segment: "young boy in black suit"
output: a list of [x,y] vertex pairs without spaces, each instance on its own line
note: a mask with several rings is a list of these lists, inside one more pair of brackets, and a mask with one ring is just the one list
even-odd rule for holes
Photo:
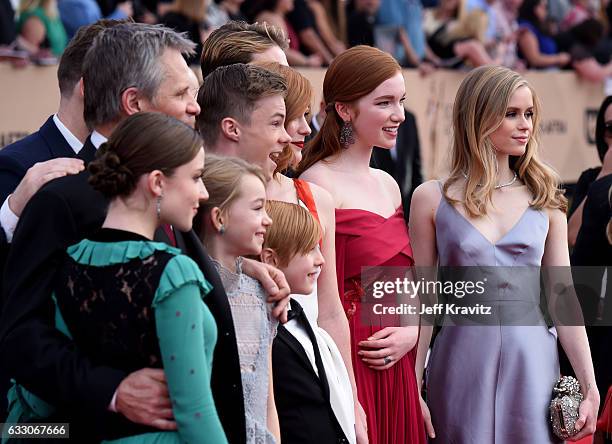
[[261,260],[278,268],[284,273],[291,289],[292,297],[290,301],[289,321],[278,328],[272,351],[274,396],[280,424],[282,442],[294,444],[305,443],[355,443],[353,399],[348,374],[337,348],[331,337],[318,327],[312,313],[316,313],[316,297],[315,284],[324,262],[319,246],[322,232],[318,223],[308,210],[299,205],[276,201],[268,201],[266,209],[273,222],[266,232]]

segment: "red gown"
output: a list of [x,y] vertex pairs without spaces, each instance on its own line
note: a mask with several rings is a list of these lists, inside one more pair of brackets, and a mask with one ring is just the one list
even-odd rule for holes
[[[350,325],[352,359],[359,399],[367,415],[369,442],[373,444],[417,444],[426,442],[423,420],[421,412],[414,368],[416,356],[416,347],[389,369],[382,371],[373,370],[367,367],[357,354],[359,350],[358,343],[382,328],[382,321],[376,323],[376,318],[370,318],[366,326],[361,317],[361,298],[364,294],[361,285],[361,266],[413,266],[412,252],[401,206],[391,217],[385,218],[377,214],[361,209],[336,209],[336,261],[339,292]],[[388,321],[383,325],[389,325]]]

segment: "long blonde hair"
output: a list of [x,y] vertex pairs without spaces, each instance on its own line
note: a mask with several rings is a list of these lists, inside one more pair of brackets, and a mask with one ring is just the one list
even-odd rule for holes
[[[497,164],[496,151],[490,139],[491,134],[502,125],[511,96],[519,87],[527,87],[531,92],[534,104],[533,133],[522,156],[510,158],[510,165],[534,196],[529,205],[536,209],[557,208],[565,212],[567,208],[567,201],[559,187],[559,180],[557,174],[537,157],[541,106],[534,90],[524,78],[512,70],[498,66],[484,66],[471,71],[462,82],[457,93],[453,108],[453,139],[451,169],[450,176],[443,187],[443,191],[448,200],[454,203],[461,202],[471,217],[485,216],[488,205],[492,203],[492,195],[497,179]],[[448,196],[448,188],[457,181],[463,180],[467,176],[464,196],[462,202]]]
[[46,15],[50,18],[54,18],[58,16],[58,9],[56,0],[21,0],[18,9],[20,14],[37,7],[41,7]]

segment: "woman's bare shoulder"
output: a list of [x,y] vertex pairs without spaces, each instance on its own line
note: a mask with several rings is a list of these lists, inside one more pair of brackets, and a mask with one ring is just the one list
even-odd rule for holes
[[333,176],[332,172],[328,166],[323,162],[319,161],[300,174],[299,178],[311,183],[319,186],[324,188],[332,182]]

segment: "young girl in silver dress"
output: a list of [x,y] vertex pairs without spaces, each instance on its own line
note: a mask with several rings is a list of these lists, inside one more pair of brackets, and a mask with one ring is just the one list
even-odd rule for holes
[[223,158],[209,155],[202,178],[209,191],[210,199],[203,204],[197,218],[197,229],[220,274],[230,304],[236,335],[241,370],[246,420],[247,444],[272,444],[280,441],[279,423],[274,401],[272,380],[271,345],[276,332],[277,322],[271,315],[271,306],[266,303],[267,295],[258,281],[242,273],[241,268],[242,257],[261,254],[265,234],[272,221],[266,213],[265,177],[260,169],[238,158]]

